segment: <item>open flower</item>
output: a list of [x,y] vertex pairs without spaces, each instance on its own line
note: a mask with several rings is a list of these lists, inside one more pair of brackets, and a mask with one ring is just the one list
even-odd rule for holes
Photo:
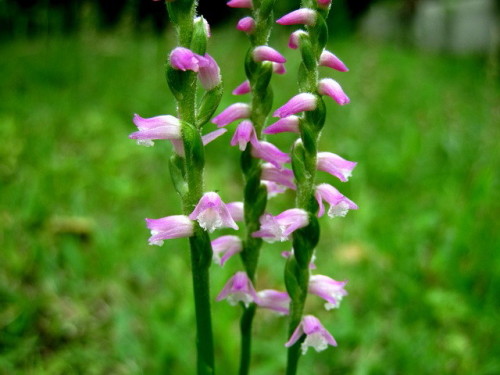
[[344,182],[352,175],[352,171],[358,163],[350,161],[344,159],[338,155],[333,153],[327,152],[319,152],[317,155],[317,169],[329,173]]
[[217,124],[219,128],[227,125],[236,120],[250,117],[251,113],[251,109],[249,105],[244,103],[234,103],[221,112],[221,113],[212,119],[212,123]]
[[137,140],[137,144],[145,146],[153,146],[154,144],[153,140],[164,139],[174,140],[181,139],[180,121],[176,117],[169,115],[163,115],[150,118],[143,118],[137,114],[135,114],[133,120],[139,131],[130,134],[128,138]]
[[290,302],[291,300],[289,296],[286,292],[282,292],[275,290],[267,289],[257,292],[258,299],[256,302],[259,307],[268,309],[279,313],[280,314],[289,315],[289,310]]
[[185,71],[190,70],[198,73],[200,67],[207,65],[207,61],[204,57],[197,54],[186,48],[182,47],[176,47],[171,53],[169,59],[170,59],[170,63],[174,69]]
[[328,345],[337,346],[336,342],[332,335],[326,330],[318,319],[311,315],[305,315],[285,346],[289,347],[296,343],[300,339],[303,334],[307,335],[301,346],[302,354],[306,353],[309,347],[313,347],[318,352],[326,349]]
[[202,66],[200,65],[198,73],[198,77],[202,86],[206,90],[211,90],[217,86],[221,83],[221,79],[220,68],[216,62],[209,54],[205,54],[204,59],[205,57],[206,63]]
[[275,117],[279,117],[281,118],[296,114],[303,111],[311,111],[316,109],[317,103],[317,99],[315,95],[310,93],[300,93],[291,98],[288,102],[276,110],[273,115]]
[[216,228],[222,228],[226,227],[235,229],[235,230],[239,229],[231,216],[229,211],[226,206],[217,193],[213,192],[208,192],[203,195],[194,210],[188,217],[192,220],[197,220],[201,227],[209,232],[213,232]]
[[348,294],[344,287],[348,281],[337,281],[327,276],[321,275],[312,275],[309,279],[309,293],[314,294],[322,298],[328,302],[324,304],[327,311],[339,307],[342,298]]
[[315,197],[319,205],[318,218],[324,215],[325,209],[323,204],[323,200],[330,204],[330,207],[328,211],[328,216],[332,217],[338,217],[336,216],[344,217],[350,209],[358,209],[357,205],[342,194],[335,188],[328,184],[324,183],[316,186]]
[[230,202],[226,204],[226,206],[230,214],[234,221],[243,221],[244,219],[244,203],[240,201],[236,201],[234,202]]
[[252,148],[251,153],[253,157],[262,159],[272,164],[278,168],[282,168],[283,164],[287,163],[291,161],[290,156],[280,150],[273,144],[269,142],[265,141],[259,141],[256,136],[254,131],[252,132],[250,141],[253,147]]
[[282,242],[288,240],[291,233],[300,228],[307,226],[309,223],[309,219],[308,214],[305,210],[294,208],[285,211],[278,215],[274,216],[267,214],[261,215],[260,222],[261,226],[259,230],[253,233],[252,232],[252,237],[259,237],[270,243],[278,241]]
[[238,302],[242,302],[247,308],[251,302],[255,302],[259,299],[251,281],[245,272],[237,272],[226,284],[222,290],[216,298],[217,302],[227,298],[228,303],[235,306]]
[[193,223],[187,216],[181,215],[174,215],[158,219],[146,219],[147,226],[151,232],[151,236],[148,241],[150,245],[156,245],[160,246],[163,245],[163,240],[184,237],[191,237],[193,234]]
[[245,120],[238,125],[230,142],[231,146],[236,146],[238,143],[240,151],[244,151],[254,132],[254,128],[251,121]]
[[241,239],[237,236],[231,235],[225,235],[227,236],[222,236],[216,239],[211,242],[213,253],[213,259],[216,264],[223,266],[226,261],[231,257],[236,254],[242,251],[242,243]]
[[286,132],[299,133],[299,129],[300,117],[293,115],[285,117],[279,119],[279,120],[265,128],[263,131],[264,134],[274,134]]
[[261,180],[274,182],[280,185],[285,186],[295,191],[296,186],[294,182],[294,175],[292,170],[285,168],[279,168],[270,163],[264,163],[262,166]]

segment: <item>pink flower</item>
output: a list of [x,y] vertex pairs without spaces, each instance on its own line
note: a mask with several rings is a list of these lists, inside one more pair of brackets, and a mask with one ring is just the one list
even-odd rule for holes
[[281,314],[288,315],[289,313],[290,297],[286,292],[282,292],[275,290],[269,289],[265,289],[267,290],[262,290],[257,293],[258,298],[256,302],[259,307],[268,309],[277,312]]
[[285,346],[289,347],[296,343],[305,333],[306,337],[301,346],[302,350],[302,355],[306,353],[309,347],[313,347],[318,352],[326,349],[328,345],[337,346],[336,342],[332,335],[326,330],[318,319],[311,315],[305,315]]
[[325,209],[323,204],[323,200],[330,204],[330,207],[328,211],[328,216],[332,217],[338,217],[336,216],[344,217],[350,209],[358,209],[357,205],[342,194],[335,188],[328,184],[324,183],[316,186],[315,197],[319,205],[318,218],[324,215]]
[[274,134],[286,132],[299,133],[299,129],[300,117],[293,115],[281,118],[276,122],[270,125],[263,130],[263,134]]
[[234,8],[244,8],[251,9],[253,6],[252,0],[230,0],[227,4],[227,6]]
[[129,135],[129,139],[136,139],[139,145],[149,146],[153,146],[154,144],[153,140],[162,139],[168,139],[170,140],[181,139],[180,122],[178,118],[170,115],[165,115],[148,118],[143,118],[137,114],[135,114],[133,120],[139,131],[133,133]]
[[279,117],[281,118],[296,114],[303,111],[311,111],[316,109],[317,103],[317,99],[315,95],[310,93],[300,93],[291,98],[288,102],[276,110],[273,115],[275,117]]
[[234,221],[243,221],[244,219],[244,203],[240,201],[236,201],[234,202],[230,202],[226,204],[226,206],[230,214]]
[[339,307],[342,298],[348,294],[344,288],[347,282],[348,281],[337,281],[327,276],[321,275],[311,275],[309,281],[309,293],[314,294],[322,298],[328,302],[325,305],[326,310],[330,310]]
[[247,80],[245,80],[245,81],[235,88],[232,92],[233,95],[241,95],[249,93],[251,90],[250,82]]
[[[202,136],[202,141],[203,145],[206,145],[214,140],[219,137],[227,131],[227,129],[218,129],[214,131],[213,131]],[[171,139],[171,143],[173,144],[175,151],[179,156],[183,156],[185,155],[183,143],[181,139]]]
[[244,151],[254,132],[254,128],[251,121],[247,120],[243,120],[237,127],[230,144],[234,147],[238,143],[240,151]]
[[258,297],[254,288],[250,280],[245,272],[237,272],[226,284],[215,300],[220,301],[225,298],[231,305],[235,305],[239,302],[243,302],[246,307],[248,307],[250,303],[258,301]]
[[211,90],[221,83],[220,69],[216,62],[208,53],[204,57],[207,63],[199,67],[198,77],[202,86],[203,86],[205,90]]
[[251,17],[248,16],[243,18],[238,21],[236,28],[241,31],[246,32],[244,33],[251,34],[255,29],[255,20]]
[[160,246],[163,245],[163,240],[184,237],[191,237],[193,234],[193,223],[187,216],[181,215],[175,215],[157,219],[145,219],[149,230],[151,231],[151,236],[148,241],[150,245],[156,245]]
[[197,54],[186,48],[182,47],[177,47],[171,52],[170,57],[170,63],[174,69],[185,71],[190,70],[195,72],[199,71],[200,66],[204,66],[208,63],[205,58]]
[[259,46],[254,48],[253,53],[252,51],[253,58],[256,62],[269,61],[277,63],[284,63],[287,61],[286,60],[279,52],[272,48],[268,46]]
[[279,25],[291,25],[302,24],[312,26],[316,23],[317,16],[317,12],[315,10],[307,8],[302,8],[291,12],[285,15],[276,21]]
[[271,163],[278,168],[282,168],[283,164],[291,161],[290,156],[280,150],[274,145],[266,141],[259,141],[256,136],[254,131],[251,135],[250,141],[253,147],[252,148],[251,153],[255,158],[259,158]]
[[317,155],[317,170],[324,171],[336,177],[340,180],[344,182],[352,175],[352,171],[358,163],[350,161],[344,159],[336,154],[328,152],[319,152]]
[[218,115],[212,119],[213,123],[218,125],[218,127],[223,127],[236,120],[250,117],[251,109],[249,105],[244,103],[234,103],[228,107]]
[[350,100],[343,90],[338,82],[330,78],[320,79],[318,87],[318,92],[322,95],[327,95],[334,99],[338,104],[342,105],[349,104]]
[[274,182],[280,185],[285,186],[291,189],[295,190],[296,186],[294,182],[294,175],[292,170],[284,168],[279,168],[270,163],[264,163],[262,167],[261,179],[264,180]]
[[261,216],[260,221],[261,226],[259,230],[253,233],[252,232],[252,237],[258,237],[263,238],[266,242],[285,241],[289,239],[289,235],[298,229],[307,226],[309,223],[308,213],[301,209],[295,208],[287,210],[276,216],[273,216],[269,214],[265,214]]
[[227,236],[222,236],[216,239],[211,242],[213,253],[213,259],[216,264],[223,266],[226,261],[231,257],[236,254],[242,251],[242,243],[241,239],[237,236],[231,235],[225,235]]
[[222,228],[226,227],[235,229],[235,230],[239,229],[231,216],[229,211],[226,206],[217,193],[213,192],[208,192],[203,195],[194,210],[188,217],[192,220],[197,220],[201,227],[209,232],[213,232],[216,228]]
[[320,56],[319,65],[320,66],[330,67],[331,68],[342,72],[346,72],[349,70],[346,66],[337,56],[330,52],[324,49]]
[[288,47],[292,49],[297,49],[299,46],[300,41],[300,37],[304,35],[308,35],[308,33],[306,31],[302,30],[296,30],[291,34],[289,38]]

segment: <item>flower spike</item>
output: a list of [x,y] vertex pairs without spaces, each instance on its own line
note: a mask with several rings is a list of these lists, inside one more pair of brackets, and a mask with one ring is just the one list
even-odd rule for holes
[[217,193],[213,192],[209,192],[204,194],[193,211],[188,217],[192,220],[197,220],[201,227],[209,232],[213,232],[216,229],[225,227],[235,229],[235,230],[239,229],[231,216],[229,211],[226,206]]
[[151,231],[151,236],[148,241],[150,245],[155,245],[159,246],[163,245],[163,240],[177,238],[192,237],[194,228],[193,223],[187,216],[181,215],[175,215],[157,219],[145,219],[149,230]]
[[294,332],[285,346],[289,347],[296,343],[300,339],[302,335],[306,335],[305,341],[301,344],[302,354],[306,353],[309,347],[313,347],[318,352],[326,349],[328,345],[337,346],[336,342],[332,335],[326,330],[318,319],[310,314],[303,317],[301,322]]

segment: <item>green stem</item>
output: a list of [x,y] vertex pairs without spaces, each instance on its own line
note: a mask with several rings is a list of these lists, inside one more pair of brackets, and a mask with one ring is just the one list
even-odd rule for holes
[[249,373],[251,353],[252,326],[252,324],[256,309],[256,304],[252,304],[247,308],[245,308],[240,322],[241,339],[240,362],[239,375],[248,375]]

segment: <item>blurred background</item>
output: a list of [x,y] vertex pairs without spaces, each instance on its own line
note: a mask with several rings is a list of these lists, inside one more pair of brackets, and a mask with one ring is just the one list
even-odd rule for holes
[[[165,82],[163,68],[166,55],[175,45],[175,35],[162,2],[139,0],[0,0],[0,374],[194,374],[194,325],[187,240],[170,240],[162,247],[148,246],[144,220],[182,212],[169,178],[167,163],[172,147],[159,141],[154,148],[140,147],[126,137],[134,131],[133,112],[146,117],[175,112],[175,104]],[[499,83],[499,1],[489,0],[441,0],[357,1],[335,0],[329,20],[330,38],[328,47],[350,67],[348,74],[323,70],[320,75],[337,79],[352,100],[342,108],[330,101],[320,150],[334,152],[359,163],[351,180],[343,184],[320,172],[317,180],[333,184],[361,207],[341,219],[322,218],[317,273],[348,281],[349,295],[338,311],[324,312],[320,300],[310,297],[306,311],[316,314],[337,339],[339,347],[319,353],[310,352],[301,359],[301,374],[500,374],[500,322],[499,159],[500,92]],[[225,7],[225,1],[200,1],[200,10],[213,26],[209,52],[220,64],[226,89],[220,109],[236,101],[229,92],[245,79],[242,61],[248,45],[245,36],[235,30],[235,22],[247,12]],[[283,374],[285,361],[286,319],[260,310],[255,323],[253,375]],[[238,150],[219,152],[231,139],[228,133],[207,146],[207,190],[219,190],[226,201],[242,200]],[[213,301],[213,316],[219,374],[237,372],[239,308]],[[287,75],[273,77],[276,109],[297,91],[295,80],[299,60],[297,52],[286,48],[288,35],[294,27],[275,27],[270,44],[287,56]],[[257,288],[283,289],[281,251],[290,249],[288,242],[264,246]],[[222,268],[212,267],[212,292],[215,296],[241,263],[234,257]],[[271,200],[269,210],[275,214],[293,204],[292,192]],[[276,1],[277,17],[298,7],[297,1]],[[277,135],[269,138],[287,151],[293,141],[292,135]]]

